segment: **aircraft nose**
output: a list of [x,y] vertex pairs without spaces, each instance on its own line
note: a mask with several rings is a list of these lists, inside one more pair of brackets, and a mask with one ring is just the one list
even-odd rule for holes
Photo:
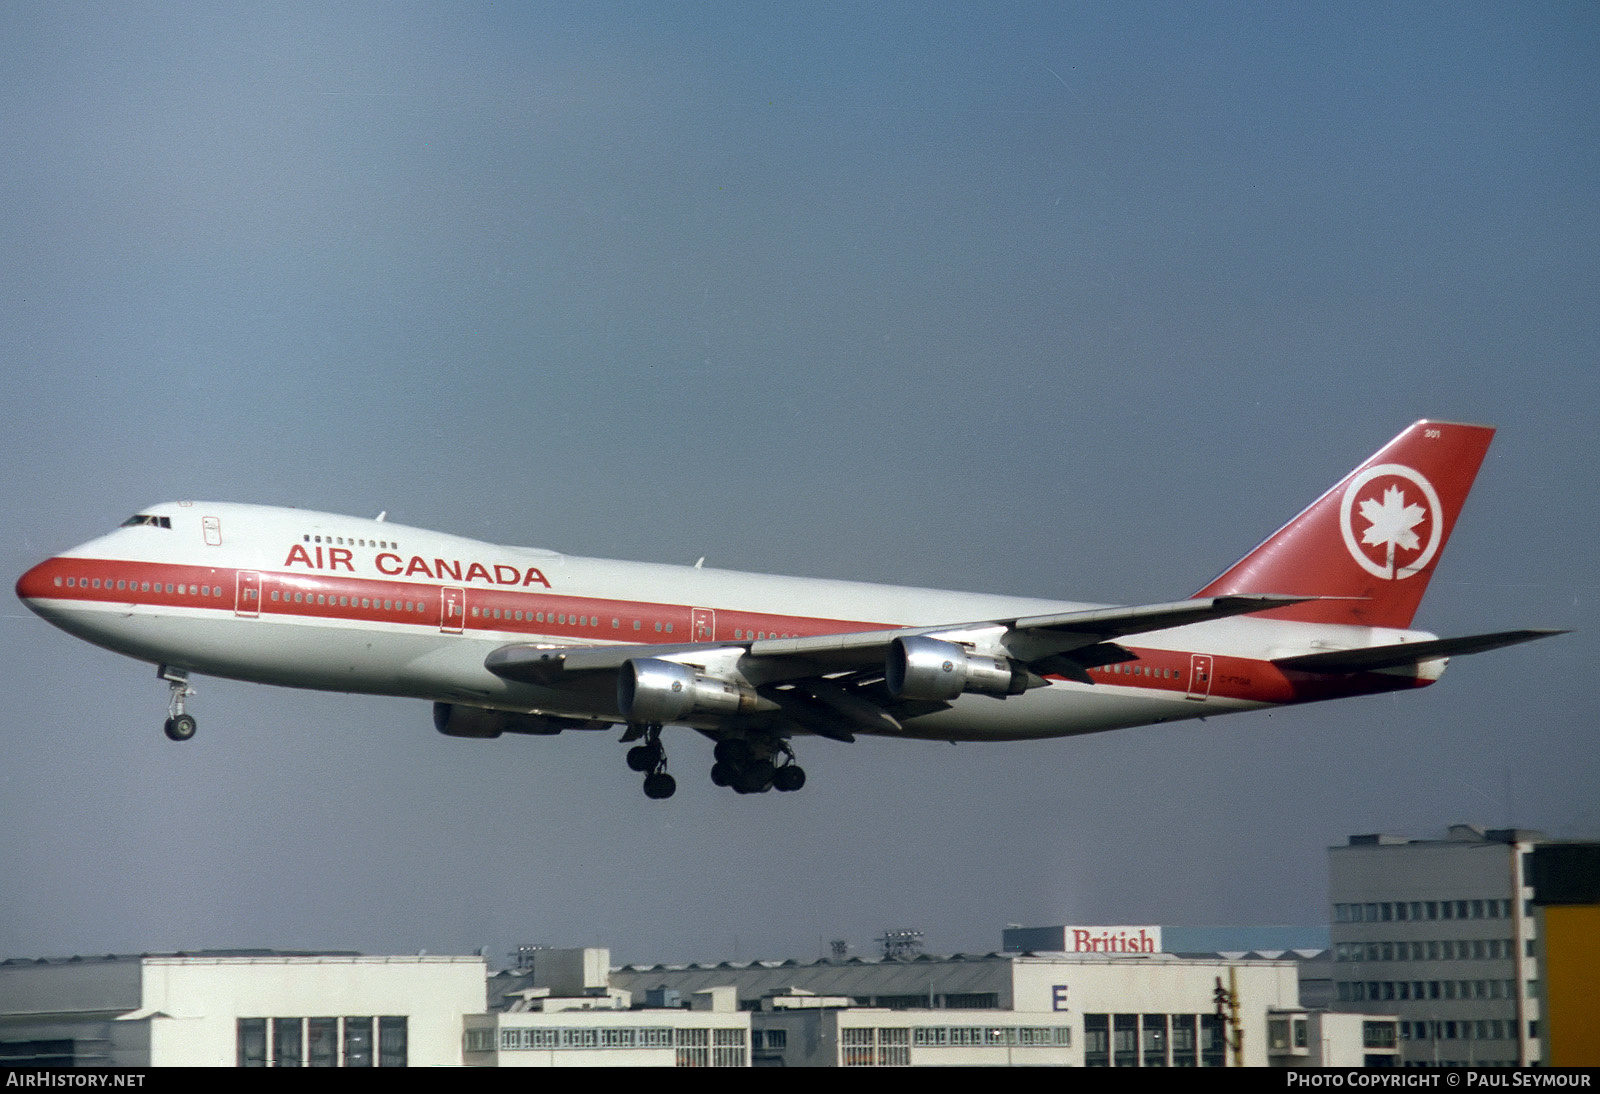
[[23,574],[17,581],[15,588],[16,594],[23,603],[32,608],[33,602],[52,596],[61,579],[57,572],[56,559],[52,558],[38,564]]

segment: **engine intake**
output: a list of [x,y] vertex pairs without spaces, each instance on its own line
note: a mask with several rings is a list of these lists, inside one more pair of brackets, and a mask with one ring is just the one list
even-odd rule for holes
[[747,685],[700,674],[691,666],[655,658],[635,658],[625,663],[618,675],[618,707],[624,718],[631,723],[669,723],[696,713],[728,714],[756,710],[759,702],[756,692]]
[[972,654],[960,645],[924,636],[894,638],[886,653],[885,682],[888,690],[895,699],[950,701],[965,692],[978,692],[1002,696],[1020,694],[1028,688],[1028,673],[1014,669],[1009,659]]

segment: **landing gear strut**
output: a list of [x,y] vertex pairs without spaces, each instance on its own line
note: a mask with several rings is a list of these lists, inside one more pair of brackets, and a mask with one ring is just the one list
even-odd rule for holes
[[186,671],[162,665],[158,667],[158,678],[168,682],[170,687],[169,716],[164,725],[165,736],[174,741],[186,741],[193,738],[197,730],[197,720],[185,712],[185,700],[197,693],[189,685],[189,679]]
[[740,794],[763,793],[773,789],[783,792],[795,791],[804,786],[806,779],[805,771],[795,760],[794,752],[787,742],[779,739],[753,741],[742,738],[728,737],[717,742],[714,751],[716,762],[711,771],[711,779],[715,785],[730,787]]
[[660,738],[662,727],[661,723],[650,723],[640,726],[630,725],[623,738],[624,742],[643,738],[643,742],[627,752],[627,763],[631,770],[645,774],[643,789],[647,797],[656,800],[663,800],[674,795],[676,788],[675,779],[666,772],[666,757]]

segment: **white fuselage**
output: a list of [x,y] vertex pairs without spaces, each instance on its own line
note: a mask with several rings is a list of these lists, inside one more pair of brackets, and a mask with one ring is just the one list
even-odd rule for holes
[[[720,643],[978,621],[1087,609],[1094,605],[575,557],[489,543],[384,522],[283,508],[213,503],[169,503],[144,511],[169,523],[125,527],[53,557],[23,575],[17,592],[34,612],[76,636],[130,657],[203,674],[284,686],[397,696],[606,721],[618,720],[615,696],[602,689],[549,688],[503,679],[484,667],[486,655],[509,644],[561,646]],[[1418,632],[1237,617],[1120,639],[1139,660],[1094,671],[1092,684],[1052,678],[1050,685],[1005,699],[965,694],[947,709],[906,720],[905,736],[953,740],[998,740],[1061,736],[1430,683],[1439,670],[1367,675],[1335,684],[1286,675],[1270,663],[1273,658],[1393,642]]]

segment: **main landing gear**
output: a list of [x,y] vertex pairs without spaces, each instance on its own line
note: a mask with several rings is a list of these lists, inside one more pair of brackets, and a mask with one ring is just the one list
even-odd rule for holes
[[[795,760],[794,752],[785,739],[762,734],[746,738],[729,736],[717,741],[714,751],[716,762],[711,771],[711,781],[718,786],[730,787],[740,794],[763,793],[775,789],[781,792],[797,791],[806,784],[806,772]],[[627,752],[627,763],[631,770],[645,774],[643,788],[647,797],[657,800],[673,797],[677,782],[666,770],[667,762],[661,739],[662,723],[629,724],[621,743],[640,742]]]
[[642,726],[632,724],[623,738],[624,742],[643,738],[643,742],[627,752],[627,762],[630,769],[645,774],[643,789],[647,797],[656,800],[668,799],[675,794],[676,781],[666,770],[666,756],[660,739],[662,723],[649,723]]
[[714,751],[716,762],[711,771],[711,779],[715,785],[730,787],[740,794],[764,793],[773,789],[783,792],[797,791],[805,785],[806,775],[803,768],[797,763],[792,749],[787,742],[780,739],[751,740],[729,737],[717,741]]
[[197,730],[197,720],[185,712],[185,700],[197,693],[189,685],[188,672],[162,665],[158,669],[158,678],[168,682],[170,687],[169,716],[164,725],[165,736],[174,741],[186,741],[193,738]]

